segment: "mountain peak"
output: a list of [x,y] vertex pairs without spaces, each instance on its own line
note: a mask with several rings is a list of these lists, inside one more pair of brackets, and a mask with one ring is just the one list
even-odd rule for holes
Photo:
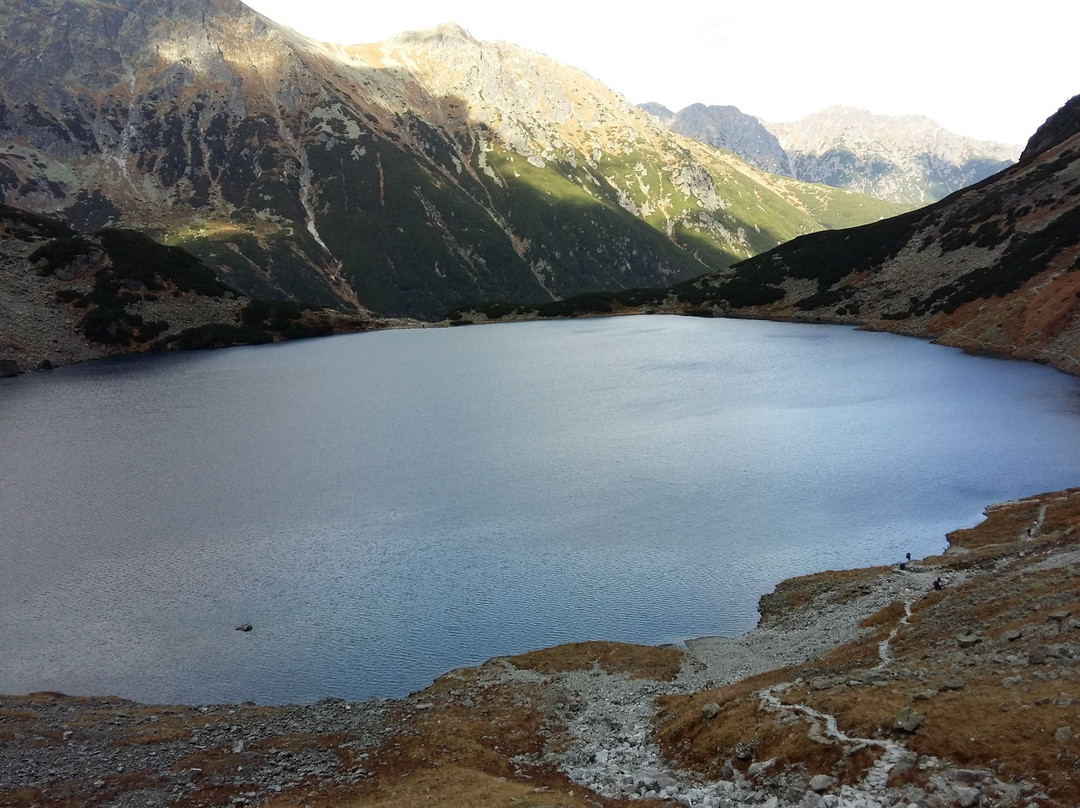
[[448,21],[429,28],[405,32],[392,38],[389,42],[399,44],[427,42],[433,40],[447,39],[462,40],[471,44],[480,45],[479,41],[468,31],[458,23],[452,21]]

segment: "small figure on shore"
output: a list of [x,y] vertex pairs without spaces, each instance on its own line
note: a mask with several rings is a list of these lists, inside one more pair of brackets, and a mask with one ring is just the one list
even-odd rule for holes
[[236,627],[236,630],[245,632],[249,632],[253,630],[252,624],[248,623]]
[[909,562],[910,562],[912,557],[910,552],[907,552],[906,555],[906,561]]
[[943,580],[939,577],[934,580],[933,584],[933,588],[938,591],[942,590],[944,586]]

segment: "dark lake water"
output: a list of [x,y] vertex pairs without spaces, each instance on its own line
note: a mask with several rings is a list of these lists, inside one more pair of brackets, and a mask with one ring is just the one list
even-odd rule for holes
[[757,598],[787,576],[823,569],[886,563],[942,551],[947,530],[978,522],[985,504],[1080,483],[1080,388],[1076,380],[1040,366],[973,357],[911,339],[834,327],[665,317],[631,318],[387,332],[260,347],[87,364],[0,382],[0,692],[108,693],[150,702],[303,701],[405,694],[453,667],[566,641],[605,639],[658,643],[709,634],[738,634],[755,625]]

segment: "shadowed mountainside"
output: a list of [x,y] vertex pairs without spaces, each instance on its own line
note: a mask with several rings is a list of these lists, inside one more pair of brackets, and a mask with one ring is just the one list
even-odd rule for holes
[[107,228],[91,234],[79,233],[64,222],[0,204],[0,377],[123,353],[244,345],[392,326],[366,312],[347,314],[290,301],[258,301],[243,296],[217,278],[208,266],[179,247],[161,245],[136,230]]

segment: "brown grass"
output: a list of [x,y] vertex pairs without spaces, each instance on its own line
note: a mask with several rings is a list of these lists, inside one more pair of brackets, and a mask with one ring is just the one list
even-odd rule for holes
[[522,654],[508,659],[518,669],[529,669],[545,674],[567,671],[590,670],[598,668],[610,674],[626,673],[632,679],[649,679],[659,681],[671,681],[677,678],[685,653],[676,648],[594,641],[567,644]]
[[[494,776],[473,768],[451,765],[445,767],[417,771],[401,777],[391,786],[379,792],[351,798],[337,804],[351,808],[431,808],[435,806],[515,806],[519,808],[595,808],[596,802],[591,799],[591,792],[578,788],[566,787],[555,789]],[[268,807],[275,808],[291,803],[271,802]]]
[[763,623],[799,608],[806,607],[817,601],[826,602],[837,602],[853,599],[868,590],[869,582],[887,570],[882,566],[861,569],[826,571],[788,579],[778,584],[774,590],[761,598],[759,606]]
[[[836,770],[845,780],[853,778],[873,760],[868,756],[846,757],[843,749],[837,745],[820,743],[808,736],[809,725],[801,720],[791,724],[781,723],[773,713],[761,709],[755,691],[798,677],[798,669],[783,669],[759,675],[725,687],[685,696],[665,696],[658,699],[660,727],[656,736],[664,756],[683,767],[699,771],[715,778],[720,776],[724,762],[730,759],[739,768],[749,764],[736,760],[735,749],[738,744],[756,744],[756,759],[777,758],[780,765],[803,764],[811,774]],[[722,710],[711,720],[702,715],[702,706],[715,701]]]

